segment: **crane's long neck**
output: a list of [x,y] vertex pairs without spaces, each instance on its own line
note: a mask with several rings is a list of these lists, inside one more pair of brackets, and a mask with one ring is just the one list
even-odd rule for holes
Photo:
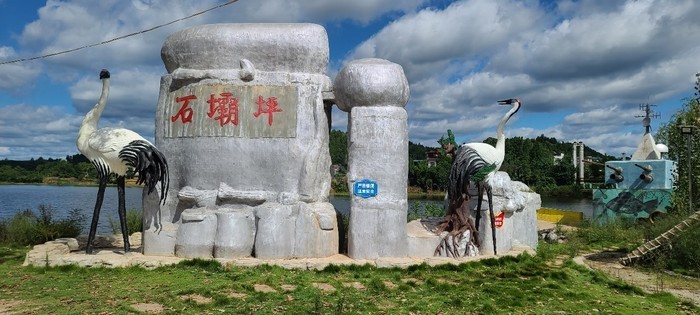
[[497,142],[495,147],[500,154],[505,154],[505,137],[503,131],[504,128],[509,119],[519,110],[520,106],[520,102],[515,102],[512,108],[505,115],[499,124],[497,130]]
[[105,78],[101,80],[103,84],[100,97],[96,105],[86,115],[82,122],[79,134],[78,143],[80,146],[81,140],[85,140],[97,129],[97,125],[98,121],[104,110],[109,94],[109,78]]

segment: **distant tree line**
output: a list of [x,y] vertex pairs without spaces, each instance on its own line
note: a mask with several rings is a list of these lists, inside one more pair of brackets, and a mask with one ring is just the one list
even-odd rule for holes
[[4,160],[0,160],[0,182],[19,183],[39,183],[43,182],[44,178],[52,177],[61,178],[71,178],[80,181],[92,180],[96,178],[96,172],[92,164],[81,154],[68,156],[64,159],[45,159],[41,157],[24,161]]
[[[575,170],[572,160],[573,143],[563,142],[551,137],[541,135],[533,139],[516,137],[506,139],[506,154],[501,170],[509,173],[511,179],[522,182],[539,192],[545,192],[556,187],[575,184]],[[442,151],[437,147],[431,147],[409,141],[408,155],[409,165],[409,171],[408,182],[410,186],[418,187],[424,190],[445,190],[448,183],[448,179],[451,166],[451,158],[441,154],[436,158],[435,165],[429,166],[426,160],[426,153],[430,151]],[[338,130],[332,130],[330,138],[330,153],[333,164],[337,165],[343,170],[347,170],[347,140],[346,133]],[[597,178],[601,184],[604,180],[604,162],[617,158],[600,153],[586,146],[583,153],[597,162],[585,164],[585,173],[587,178]],[[347,191],[347,182],[345,173],[341,171],[334,178],[334,187],[343,191]],[[496,138],[488,138],[484,142],[495,146]],[[560,161],[555,161],[554,156],[561,153],[565,154]]]
[[[520,181],[542,192],[557,186],[575,184],[575,172],[572,161],[573,144],[542,135],[534,139],[518,137],[506,139],[506,154],[501,170],[507,172],[513,180]],[[78,181],[93,181],[97,176],[92,164],[81,154],[76,154],[62,159],[45,159],[41,157],[24,161],[0,160],[0,182],[13,183],[40,183],[50,177],[74,179]],[[410,186],[418,187],[424,190],[446,190],[452,159],[442,154],[437,157],[435,165],[429,166],[426,161],[426,153],[430,151],[439,151],[439,146],[432,147],[410,142],[408,150],[409,170],[408,182]],[[330,131],[329,150],[332,162],[337,168],[332,181],[332,186],[335,192],[347,192],[347,176],[348,143],[346,132],[335,130]],[[586,164],[586,176],[599,177],[602,183],[604,170],[602,165]],[[586,146],[584,154],[593,157],[601,163],[615,158],[597,152]],[[564,153],[563,159],[557,164],[554,160],[554,154]],[[484,142],[495,145],[496,139],[488,138]]]
[[[507,172],[512,179],[523,182],[540,193],[550,191],[556,187],[575,184],[576,178],[576,170],[573,164],[573,143],[559,141],[555,138],[541,135],[533,139],[516,137],[506,139],[506,152],[501,171]],[[598,183],[604,182],[604,162],[618,158],[600,153],[586,146],[584,150],[584,156],[591,158],[593,163],[584,163],[585,177],[594,179]],[[495,145],[496,138],[488,138],[484,142]],[[561,160],[555,161],[554,155],[565,154]]]

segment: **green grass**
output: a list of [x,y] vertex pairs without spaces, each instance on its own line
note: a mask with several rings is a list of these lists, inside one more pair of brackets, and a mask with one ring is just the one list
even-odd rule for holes
[[[521,314],[581,313],[664,314],[692,313],[698,310],[668,294],[646,294],[636,287],[609,278],[601,273],[592,271],[568,261],[558,266],[548,263],[543,257],[523,255],[462,264],[433,267],[422,265],[401,269],[396,268],[382,269],[369,266],[330,266],[322,271],[288,270],[268,265],[249,268],[223,266],[216,262],[200,259],[184,261],[178,265],[149,270],[134,267],[109,269],[66,266],[49,268],[22,267],[21,262],[27,249],[20,247],[1,247],[0,255],[0,299],[13,302],[13,310],[21,313],[90,314],[108,313],[123,314],[137,311],[131,306],[140,303],[159,303],[171,314],[277,314],[434,314],[438,313]],[[254,287],[264,283],[277,291],[270,293],[255,292]],[[323,291],[313,284],[330,284],[336,291]],[[210,302],[201,304],[191,299],[193,295],[208,298]],[[358,281],[365,289],[345,286]],[[283,285],[295,286],[293,290],[285,291]]]
[[5,220],[0,220],[0,244],[15,244],[26,245],[37,244],[63,237],[74,237],[80,234],[85,217],[79,209],[73,209],[69,211],[68,217],[59,219],[54,217],[55,209],[51,206],[42,204],[38,206],[38,212],[28,209],[16,212],[14,216]]

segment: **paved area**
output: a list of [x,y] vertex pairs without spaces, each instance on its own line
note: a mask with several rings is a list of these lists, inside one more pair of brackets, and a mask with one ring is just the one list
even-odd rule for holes
[[[73,264],[84,267],[118,267],[139,266],[149,269],[178,263],[187,258],[154,256],[146,256],[138,252],[140,248],[134,248],[132,252],[124,254],[123,250],[115,248],[95,250],[95,254],[87,256],[83,250],[70,250],[67,245],[55,241],[35,246],[33,250],[28,253],[25,259],[24,265],[43,266],[56,266]],[[231,259],[212,258],[227,266],[236,266],[251,267],[265,264],[278,266],[289,269],[321,270],[329,265],[363,265],[367,264],[382,268],[397,267],[404,268],[425,263],[429,265],[454,264],[459,264],[463,262],[473,261],[495,257],[491,255],[459,258],[435,257],[426,258],[412,257],[364,259],[353,259],[345,255],[338,254],[329,257],[319,258],[283,259],[270,259],[264,260],[251,257]],[[515,256],[525,252],[534,255],[535,251],[526,246],[516,246],[506,254],[497,256]]]
[[[86,255],[83,248],[85,240],[80,237],[76,239],[61,239],[36,246],[26,256],[24,265],[43,266],[58,266],[71,264],[86,267],[118,267],[139,266],[149,269],[176,264],[186,259],[180,257],[146,256],[140,253],[141,234],[137,233],[130,236],[133,251],[125,254],[121,248],[120,236],[108,236],[96,238],[96,243],[102,242],[113,247],[96,249],[94,255]],[[427,258],[415,257],[364,259],[353,259],[345,255],[338,254],[329,257],[321,258],[275,259],[259,259],[252,257],[229,259],[212,258],[224,265],[250,267],[267,264],[292,269],[320,270],[329,265],[363,265],[367,264],[378,267],[398,267],[403,268],[424,263],[430,265],[454,264],[496,257],[492,255],[484,255],[473,257],[454,258],[440,257],[431,257]],[[497,256],[516,256],[525,252],[534,255],[535,251],[530,247],[522,245],[515,245],[509,252]],[[537,226],[538,231],[557,227],[555,223],[539,220]],[[569,229],[574,228],[561,225],[562,229]]]

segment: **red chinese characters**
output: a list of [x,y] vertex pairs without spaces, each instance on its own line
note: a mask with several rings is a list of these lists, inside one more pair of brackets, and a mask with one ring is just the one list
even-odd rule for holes
[[183,103],[180,109],[177,114],[171,117],[171,121],[174,122],[181,118],[182,123],[189,123],[192,121],[193,113],[193,109],[188,107],[191,100],[195,100],[198,98],[194,95],[190,95],[182,97],[177,97],[175,102],[179,103],[181,102]]
[[[277,112],[282,112],[282,110],[276,107],[278,106],[276,97],[269,97],[266,101],[262,96],[258,96],[260,97],[256,103],[258,106],[258,111],[253,114],[256,118],[263,114],[268,114],[268,125],[272,127],[273,121],[273,114]],[[263,105],[267,106],[263,110]]]
[[210,98],[207,102],[209,105],[209,112],[207,113],[208,117],[218,120],[221,127],[229,123],[238,126],[239,114],[238,98],[232,98],[232,93],[220,93],[221,98],[215,98],[214,94],[210,94]]
[[[230,125],[237,126],[241,126],[239,118],[245,120],[247,116],[251,119],[259,118],[262,115],[267,114],[267,126],[273,126],[274,120],[274,114],[283,112],[278,103],[278,97],[271,97],[265,98],[259,94],[257,99],[240,99],[230,92],[217,93],[210,94],[206,101],[206,105],[194,94],[179,97],[175,97],[175,102],[180,105],[178,110],[170,119],[173,123],[178,122],[185,124],[192,123],[193,121],[197,124],[202,123],[206,125],[218,122],[219,127],[223,128]],[[194,116],[206,113],[206,117]],[[257,111],[253,112],[256,104],[257,106]],[[253,118],[248,116],[252,113]],[[178,107],[174,105],[173,110]]]

